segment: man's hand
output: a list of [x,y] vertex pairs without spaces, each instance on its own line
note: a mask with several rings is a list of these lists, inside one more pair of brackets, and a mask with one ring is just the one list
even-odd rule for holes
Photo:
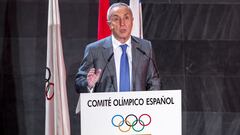
[[99,79],[101,74],[101,69],[96,70],[95,68],[91,68],[88,73],[87,76],[88,87],[90,88],[90,89],[94,87],[96,83]]

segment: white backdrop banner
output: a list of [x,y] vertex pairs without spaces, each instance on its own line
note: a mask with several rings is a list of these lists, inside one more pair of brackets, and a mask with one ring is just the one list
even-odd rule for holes
[[181,90],[162,90],[160,91],[149,91],[133,92],[93,93],[84,93],[80,94],[81,112],[81,135],[182,135],[182,115],[181,94]]

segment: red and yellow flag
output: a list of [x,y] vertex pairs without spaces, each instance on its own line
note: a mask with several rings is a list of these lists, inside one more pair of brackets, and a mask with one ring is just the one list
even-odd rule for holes
[[98,22],[98,40],[99,40],[108,36],[112,33],[111,32],[107,23],[107,11],[109,7],[109,0],[99,0],[99,7]]

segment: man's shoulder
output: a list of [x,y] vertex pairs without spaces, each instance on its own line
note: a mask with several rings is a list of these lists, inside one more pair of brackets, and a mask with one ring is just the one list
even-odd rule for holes
[[149,40],[140,38],[138,37],[132,36],[132,40],[138,43],[143,44],[150,44],[151,42]]
[[133,36],[132,37],[133,42],[137,43],[135,45],[140,48],[146,51],[147,50],[151,50],[152,46],[151,42],[149,40],[143,39]]

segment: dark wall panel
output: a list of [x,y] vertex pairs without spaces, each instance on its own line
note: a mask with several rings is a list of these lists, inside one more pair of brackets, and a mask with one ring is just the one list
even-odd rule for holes
[[143,15],[143,23],[144,27],[143,29],[144,33],[144,37],[148,39],[154,39],[173,40],[178,40],[182,39],[182,32],[181,13],[181,5],[177,5],[173,4],[172,5],[166,4],[145,4],[147,5],[143,5]]
[[222,4],[197,4],[193,5],[185,4],[187,5],[182,5],[182,9],[183,29],[184,39],[191,40],[238,40],[239,38],[240,28],[239,24],[240,20],[239,13],[240,9],[240,5]]
[[185,64],[184,59],[184,53],[182,41],[178,40],[152,40],[152,43],[156,59],[157,59],[157,66],[161,75],[179,75],[183,76],[185,74],[184,65]]

